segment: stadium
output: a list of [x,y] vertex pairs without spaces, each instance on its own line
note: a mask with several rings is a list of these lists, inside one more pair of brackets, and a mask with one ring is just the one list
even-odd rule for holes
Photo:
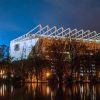
[[[55,40],[60,40],[64,41],[65,44],[67,44],[71,41],[74,41],[70,43],[72,43],[72,45],[76,43],[78,43],[78,45],[76,46],[78,46],[84,43],[88,49],[88,51],[85,52],[86,55],[89,50],[89,53],[92,56],[94,51],[95,53],[99,51],[100,45],[100,33],[98,33],[95,31],[92,32],[89,30],[84,31],[82,28],[81,30],[73,29],[73,30],[69,28],[65,29],[62,27],[58,28],[55,26],[54,26],[50,28],[47,24],[45,27],[41,27],[43,26],[39,24],[39,25],[34,28],[27,33],[15,39],[10,42],[10,57],[14,60],[18,60],[27,59],[31,53],[33,48],[35,47],[35,51],[36,50],[38,54],[42,51],[42,55],[45,50],[46,52],[45,48],[45,46],[46,48],[48,44],[54,44],[55,42]],[[66,53],[70,52],[67,49]],[[75,48],[74,45],[72,49]],[[82,50],[81,53],[79,54],[82,54]]]

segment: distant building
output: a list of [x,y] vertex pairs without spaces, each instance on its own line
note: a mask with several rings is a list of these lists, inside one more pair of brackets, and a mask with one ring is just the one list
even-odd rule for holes
[[[57,28],[56,26],[55,26],[51,28],[47,25],[48,26],[43,27],[40,25],[39,25],[24,35],[19,37],[15,39],[10,42],[10,56],[14,62],[14,60],[18,60],[27,59],[31,52],[33,48],[34,47],[38,45],[38,42],[40,46],[41,44],[40,45],[41,41],[39,41],[47,38],[50,39],[54,38],[55,39],[66,39],[64,38],[75,39],[79,40],[82,39],[84,41],[94,41],[99,42],[100,37],[100,33],[96,33],[96,31],[90,32],[88,29],[87,31],[79,30],[79,31],[76,29],[71,30],[70,28],[65,29],[62,27],[58,29]],[[40,48],[43,50],[46,48],[44,47]],[[46,40],[44,44],[46,45],[48,42],[46,44]],[[39,51],[39,48],[38,49]]]

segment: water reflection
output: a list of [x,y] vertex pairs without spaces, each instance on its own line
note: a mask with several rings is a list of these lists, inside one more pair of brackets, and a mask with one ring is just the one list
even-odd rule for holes
[[53,86],[49,85],[46,83],[37,83],[39,84],[34,83],[30,84],[31,83],[27,83],[23,85],[18,85],[4,84],[0,84],[0,100],[100,100],[100,84],[94,84],[96,85],[86,83],[82,84],[64,85],[66,84],[61,85],[57,84]]

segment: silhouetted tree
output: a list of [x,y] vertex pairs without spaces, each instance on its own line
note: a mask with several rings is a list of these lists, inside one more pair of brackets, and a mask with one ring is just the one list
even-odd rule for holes
[[66,46],[68,46],[64,40],[63,41],[60,39],[54,39],[52,44],[51,42],[51,45],[49,45],[47,51],[48,49],[48,53],[49,59],[51,59],[52,64],[53,62],[54,68],[58,77],[58,81],[61,82],[63,81],[63,78],[65,70],[65,66],[66,66],[68,62],[67,53]]

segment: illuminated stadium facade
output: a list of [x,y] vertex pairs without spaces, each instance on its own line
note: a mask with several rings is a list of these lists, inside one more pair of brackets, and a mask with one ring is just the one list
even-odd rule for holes
[[90,42],[91,41],[96,41],[94,42],[99,43],[100,39],[100,33],[95,32],[97,31],[90,32],[90,30],[84,31],[83,29],[79,30],[75,29],[71,30],[70,28],[65,29],[63,28],[64,27],[58,28],[55,26],[50,28],[48,25],[44,27],[43,27],[40,25],[37,26],[24,35],[21,36],[15,39],[10,42],[10,56],[14,59],[12,60],[16,60],[27,59],[27,58],[32,50],[33,47],[37,45],[40,38],[46,38],[61,39],[66,39],[66,38],[71,40],[73,39],[77,40],[81,40]]

